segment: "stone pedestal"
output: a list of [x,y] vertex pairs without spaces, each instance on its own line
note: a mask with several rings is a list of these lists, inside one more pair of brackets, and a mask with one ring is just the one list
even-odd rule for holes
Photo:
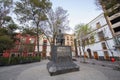
[[79,71],[79,66],[74,63],[73,64],[72,58],[71,47],[69,46],[52,46],[51,60],[52,61],[48,62],[47,67],[48,71],[50,74],[51,75],[55,75],[69,72],[78,71]]

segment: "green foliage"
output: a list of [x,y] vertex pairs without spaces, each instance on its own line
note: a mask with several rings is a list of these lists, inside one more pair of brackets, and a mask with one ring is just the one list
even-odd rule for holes
[[[0,3],[3,3],[3,6],[6,7],[10,7],[13,2],[13,0],[0,0]],[[1,6],[2,6],[2,5],[1,4]]]
[[7,35],[8,35],[8,32],[6,28],[0,28],[0,36]]
[[4,50],[11,49],[14,45],[13,41],[9,36],[5,35],[4,36],[0,36],[0,52],[1,54]]
[[106,9],[108,9],[115,5],[115,4],[120,3],[120,0],[95,0],[95,4],[99,7],[97,8],[101,8],[102,6]]
[[0,65],[8,65],[9,58],[1,57],[0,58]]
[[[30,26],[28,27],[33,27],[33,25],[36,29],[37,43],[38,53],[39,51],[39,37],[38,39],[39,35],[38,37],[39,33],[39,30],[42,30],[43,29],[44,31],[43,27],[45,28],[46,26],[41,26],[45,24],[42,23],[48,19],[45,13],[47,13],[50,9],[52,5],[50,1],[48,0],[21,0],[17,2],[16,1],[16,6],[14,11],[17,15],[20,22],[24,24]],[[28,23],[31,23],[32,26],[28,25]]]
[[8,22],[12,19],[11,18],[10,16],[7,16],[3,17],[3,21],[4,20]]
[[12,32],[17,29],[18,29],[18,26],[14,23],[8,25],[8,30],[9,28]]
[[[92,40],[95,39],[91,36],[95,36],[90,32],[92,32],[92,28],[85,24],[78,24],[80,25],[75,26],[75,33],[78,40],[80,40],[80,45],[78,46],[81,46],[84,54],[85,55],[85,46],[90,44],[95,40]],[[84,63],[85,61],[85,56],[84,57]],[[91,39],[91,38],[92,38],[92,39]]]
[[87,25],[83,24],[78,24],[80,25],[75,26],[75,31],[77,38],[79,38],[84,39],[88,34],[89,33],[92,31],[92,28]]
[[80,25],[75,26],[75,32],[77,39],[81,41],[81,45],[85,50],[85,46],[91,44],[93,44],[95,42],[94,38],[94,34],[92,32],[91,34],[92,28],[87,25],[83,24],[78,24]]
[[6,24],[12,20],[10,16],[7,15],[9,14],[12,7],[13,1],[14,0],[1,0],[0,3],[0,27],[3,27],[4,24]]
[[[36,36],[37,35],[36,28],[31,27],[29,28],[30,27],[27,27],[23,28],[23,30],[22,34],[24,35],[28,34],[34,36],[32,35]],[[39,31],[40,33],[40,30]]]
[[20,64],[28,63],[40,61],[40,56],[32,56],[24,57],[20,56],[22,57],[11,57],[10,62],[9,64],[8,64],[9,58],[1,57],[0,58],[0,65],[11,65]]
[[14,30],[18,29],[17,28],[17,25],[13,24],[9,24],[8,27],[6,27],[0,28],[0,52],[1,54],[4,50],[8,50],[14,47],[14,46],[15,36],[14,38],[15,35]]
[[[37,7],[41,7],[43,9],[48,9],[46,8],[50,9],[52,5],[52,2],[51,4],[49,0],[30,0],[31,4],[32,3]],[[47,5],[47,6],[46,7],[46,5]]]
[[16,7],[14,12],[18,15],[18,20],[19,18],[21,22],[25,23],[26,21],[29,22],[30,21],[34,23],[36,27],[38,25],[39,25],[40,22],[46,20],[47,18],[45,14],[43,13],[50,10],[49,9],[51,8],[51,2],[48,0],[26,0],[28,1],[21,0],[21,2],[19,1],[20,2],[16,2]]

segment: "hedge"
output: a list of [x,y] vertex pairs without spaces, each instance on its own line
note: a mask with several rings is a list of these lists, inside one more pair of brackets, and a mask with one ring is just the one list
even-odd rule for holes
[[31,56],[27,57],[12,57],[9,59],[10,58],[0,57],[0,66],[9,65],[22,64],[27,63],[36,62],[40,61],[40,56]]

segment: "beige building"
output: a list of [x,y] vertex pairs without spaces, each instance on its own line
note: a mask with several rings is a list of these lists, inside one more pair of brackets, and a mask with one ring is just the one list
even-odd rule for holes
[[74,34],[64,34],[65,42],[65,46],[71,46],[72,52],[76,52],[75,51],[74,38]]
[[[40,35],[39,38],[40,38],[39,41],[39,49],[41,53],[42,51],[41,56],[44,57],[50,56],[51,48],[50,44],[46,37],[44,35]],[[71,46],[72,54],[72,56],[75,56],[75,51],[74,38],[74,34],[64,34],[65,42],[64,41],[65,46]],[[37,47],[36,45],[35,51],[37,51]]]
[[[50,56],[51,48],[50,43],[47,39],[45,35],[44,37],[43,33],[42,35],[39,35],[39,50],[41,53],[42,58],[47,58],[45,57]],[[36,44],[35,50],[37,53],[37,46]]]

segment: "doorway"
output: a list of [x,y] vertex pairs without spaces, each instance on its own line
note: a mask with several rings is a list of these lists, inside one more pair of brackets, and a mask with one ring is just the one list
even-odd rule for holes
[[97,59],[98,61],[99,56],[98,58],[98,53],[96,51],[92,53],[94,53],[94,59]]
[[89,57],[90,58],[92,58],[91,49],[89,47],[87,50]]
[[108,52],[109,51],[104,51],[104,56],[105,60],[109,60],[110,58]]

